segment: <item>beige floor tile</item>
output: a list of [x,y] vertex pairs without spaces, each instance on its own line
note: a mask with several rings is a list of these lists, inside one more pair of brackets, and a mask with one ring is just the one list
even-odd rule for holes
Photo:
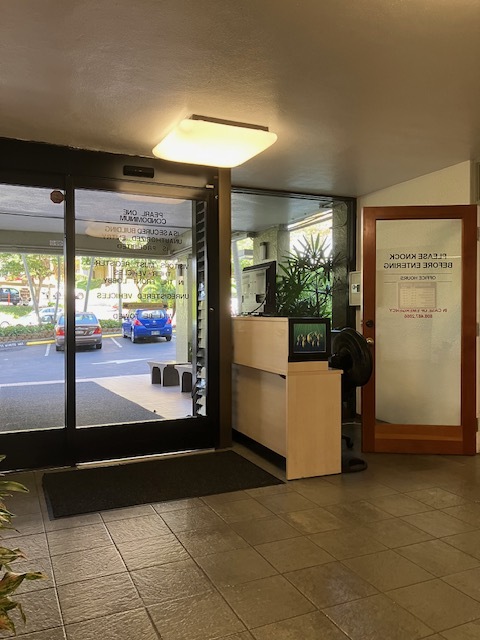
[[311,534],[329,530],[340,529],[346,526],[346,523],[322,507],[317,508],[281,514],[282,519],[303,534]]
[[251,498],[248,498],[244,500],[224,502],[212,505],[212,509],[227,523],[231,523],[248,520],[254,520],[266,518],[272,516],[272,511],[261,504],[255,499]]
[[475,528],[480,528],[480,503],[470,503],[464,505],[452,507],[447,508],[443,510],[444,513],[459,519],[471,525]]
[[139,542],[135,541],[118,544],[118,549],[129,571],[140,569],[152,566],[166,564],[170,562],[185,560],[189,559],[190,557],[186,550],[173,534],[148,538]]
[[106,526],[115,543],[119,544],[136,541],[139,542],[149,537],[157,537],[160,535],[170,535],[171,531],[159,515],[152,515],[150,516],[143,516],[115,521],[106,523]]
[[109,522],[142,516],[154,515],[153,507],[150,505],[144,504],[146,505],[139,505],[118,509],[114,509],[101,512],[100,514],[104,522]]
[[336,504],[343,502],[347,502],[352,501],[351,495],[348,491],[348,488],[334,485],[325,481],[321,483],[317,483],[306,480],[302,480],[295,483],[295,491],[316,504],[320,506],[324,506]]
[[381,551],[386,550],[385,546],[376,540],[370,535],[364,534],[361,530],[349,528],[314,534],[309,536],[312,541],[324,549],[337,559],[341,560],[346,558],[355,557]]
[[296,529],[283,520],[275,516],[258,520],[242,521],[231,524],[231,528],[236,531],[239,535],[252,545],[300,536],[302,534]]
[[[49,557],[49,551],[47,541],[46,533],[39,533],[26,536],[20,536],[13,539],[7,539],[3,545],[9,548],[19,548],[24,553],[28,560],[32,561],[38,558]],[[2,538],[3,536],[3,530],[2,528]]]
[[325,509],[343,521],[345,526],[351,525],[356,526],[362,525],[391,518],[392,515],[375,506],[367,501],[362,500],[357,502],[326,506]]
[[339,605],[325,609],[324,613],[352,640],[418,640],[432,635],[432,630],[417,618],[394,603],[384,595],[376,595],[371,597]]
[[28,623],[24,625],[17,611],[10,612],[13,620],[14,620],[18,635],[54,629],[61,626],[62,622],[57,598],[55,593],[55,589],[51,588],[44,590],[24,593],[14,597],[13,600],[21,604]]
[[218,593],[209,592],[149,607],[149,613],[163,640],[204,640],[208,638],[221,638],[231,633],[244,631],[245,627],[225,601]]
[[370,503],[393,516],[398,517],[428,511],[432,508],[425,504],[406,495],[397,493],[395,494],[369,499]]
[[282,576],[275,576],[221,589],[222,594],[230,605],[246,626],[250,629],[304,614],[314,610],[314,605],[305,598]]
[[458,566],[459,572],[448,576],[444,577],[444,581],[469,596],[479,601],[480,601],[480,568],[477,568],[469,570],[460,571],[460,566]]
[[281,573],[292,571],[326,563],[335,560],[332,556],[310,540],[304,537],[293,538],[256,545],[255,549],[272,565]]
[[125,572],[125,565],[117,549],[112,544],[111,546],[84,551],[75,552],[54,556],[52,562],[55,579],[57,585],[62,585],[89,579],[93,576],[97,577],[110,575]]
[[71,624],[96,618],[100,618],[115,614],[137,609],[142,607],[142,603],[128,573],[119,574],[92,579],[81,582],[76,582],[58,587],[58,595],[65,624]]
[[[25,515],[14,516],[12,523],[15,529],[2,529],[2,538],[5,539],[17,538],[35,534],[43,534],[45,530],[45,526],[41,514],[29,514]],[[9,504],[8,507],[12,508]]]
[[224,521],[208,506],[204,506],[197,508],[177,510],[163,513],[162,517],[170,529],[175,533],[183,531],[194,530],[204,528],[210,528],[223,525]]
[[431,579],[433,575],[412,562],[401,556],[393,550],[388,550],[355,558],[347,559],[343,561],[345,565],[364,579],[368,581],[381,591],[385,591]]
[[155,503],[151,506],[157,513],[161,515],[168,512],[173,511],[195,508],[203,507],[204,505],[203,501],[199,498],[188,498],[184,499]]
[[27,625],[23,627],[23,621],[17,627],[17,637],[19,637],[23,640],[65,640],[65,635],[63,627],[59,627],[52,629],[30,633],[28,633],[28,620]]
[[158,640],[158,635],[145,609],[141,609],[112,615],[66,626],[67,640],[93,640],[100,637],[104,640]]
[[435,488],[421,490],[409,493],[408,496],[412,498],[436,509],[442,509],[463,504],[467,501],[462,497],[454,493],[445,490],[437,487]]
[[33,560],[20,560],[11,565],[12,569],[15,573],[38,572],[42,572],[46,577],[46,579],[28,580],[25,579],[15,593],[17,594],[48,589],[55,587],[55,582],[53,570],[50,558],[40,558]]
[[213,583],[218,587],[222,587],[233,586],[254,580],[271,576],[277,573],[276,569],[269,563],[258,553],[253,549],[238,549],[210,555],[197,558],[197,562]]
[[[403,520],[425,531],[435,537],[443,537],[472,530],[476,528],[463,521],[443,511],[430,511],[425,513],[412,515],[403,517]],[[462,507],[456,507],[453,509],[458,509]]]
[[113,543],[108,531],[103,523],[86,526],[59,530],[46,533],[47,537],[50,554],[53,556],[70,552],[91,549],[98,547],[111,546]]
[[246,494],[251,497],[256,498],[260,496],[264,496],[271,495],[279,493],[284,493],[292,491],[295,491],[294,483],[292,482],[286,483],[285,483],[250,489],[245,490]]
[[320,609],[353,600],[366,597],[377,593],[377,589],[339,562],[333,562],[322,565],[288,573],[284,575],[296,588]]
[[473,557],[445,543],[437,539],[403,547],[396,549],[397,553],[417,564],[436,576],[440,577],[480,566],[480,562]]
[[254,629],[253,633],[256,640],[346,640],[347,636],[341,631],[321,612],[314,612]]
[[395,518],[374,523],[367,525],[361,529],[362,533],[376,540],[390,548],[395,548],[432,539],[432,536],[426,532],[406,522],[402,519]]
[[200,501],[212,507],[223,503],[239,501],[248,499],[252,497],[245,491],[236,491],[234,492],[230,492],[208,496],[202,497]]
[[295,492],[289,492],[287,493],[270,495],[257,498],[257,500],[271,511],[276,514],[315,508],[317,505],[299,493]]
[[457,627],[453,629],[447,630],[442,632],[442,638],[445,638],[447,640],[478,640],[480,637],[480,618],[479,620],[462,625]]
[[236,549],[246,548],[250,545],[230,527],[225,525],[211,529],[198,529],[193,531],[177,532],[177,537],[188,552],[193,558]]
[[455,535],[442,538],[443,541],[479,559],[480,559],[480,530],[476,530],[469,532]]
[[436,632],[442,631],[480,618],[480,603],[440,580],[429,581],[394,590],[388,593],[388,597],[421,620]]
[[103,522],[99,513],[88,514],[61,518],[51,520],[47,517],[44,521],[45,525],[44,524],[46,532],[62,529],[78,527],[101,523]]
[[213,590],[213,586],[206,576],[192,560],[186,560],[134,571],[130,574],[144,604],[148,606],[159,604],[184,597],[192,596]]

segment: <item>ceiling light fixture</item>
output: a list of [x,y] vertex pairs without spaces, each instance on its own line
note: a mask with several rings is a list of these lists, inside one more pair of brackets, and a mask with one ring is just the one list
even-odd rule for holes
[[191,118],[183,119],[153,150],[153,154],[158,157],[167,160],[185,163],[226,168],[236,167],[268,148],[277,140],[277,136],[266,127],[217,119],[192,114]]

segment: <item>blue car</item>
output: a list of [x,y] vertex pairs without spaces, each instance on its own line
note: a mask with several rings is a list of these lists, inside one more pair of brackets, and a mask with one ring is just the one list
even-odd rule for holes
[[128,317],[124,318],[122,324],[122,333],[124,338],[130,338],[133,343],[137,342],[142,339],[149,339],[162,337],[171,342],[172,336],[172,326],[171,319],[165,310],[161,309],[136,309],[129,312]]

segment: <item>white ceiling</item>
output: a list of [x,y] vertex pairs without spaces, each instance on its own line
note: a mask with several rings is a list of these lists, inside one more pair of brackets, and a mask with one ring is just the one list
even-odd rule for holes
[[480,158],[480,0],[141,0],[24,0],[2,3],[0,27],[0,136],[151,157],[151,150],[176,121],[193,113],[268,126],[278,134],[278,142],[261,156],[232,171],[233,185],[316,193],[357,196],[470,159]]

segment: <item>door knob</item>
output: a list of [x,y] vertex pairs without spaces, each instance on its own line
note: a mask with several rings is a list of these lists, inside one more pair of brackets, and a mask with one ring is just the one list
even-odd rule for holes
[[370,346],[374,345],[374,339],[370,337],[367,337],[366,340],[367,344]]

